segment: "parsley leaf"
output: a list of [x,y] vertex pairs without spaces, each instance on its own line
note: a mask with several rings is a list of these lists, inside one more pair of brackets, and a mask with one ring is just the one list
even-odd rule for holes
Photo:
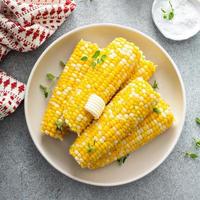
[[90,145],[88,142],[87,151],[89,153],[91,153],[95,151],[95,147],[94,146],[95,144],[95,140],[93,145]]
[[95,58],[99,57],[100,53],[100,50],[97,50],[92,57],[92,58],[97,59]]
[[196,148],[200,148],[200,139],[193,138],[194,142],[195,142],[195,146]]
[[105,62],[105,60],[107,57],[105,54],[101,56],[101,61],[104,62]]
[[46,98],[47,98],[50,92],[50,91],[49,87],[48,87],[41,85],[40,86],[41,91],[42,90],[45,97]]
[[153,112],[157,113],[158,114],[162,113],[161,112],[158,108],[154,107],[156,108],[153,108]]
[[161,9],[161,10],[163,14],[163,18],[165,19],[172,20],[173,19],[175,14],[174,13],[174,9],[170,0],[169,0],[170,10],[169,12],[168,12],[162,8]]
[[120,165],[124,164],[129,155],[128,153],[127,155],[117,159],[118,164]]
[[171,20],[174,18],[174,13],[175,12],[171,11],[168,16],[168,19]]
[[65,67],[65,63],[62,61],[59,62],[59,63],[61,67]]
[[200,125],[200,118],[197,118],[195,119],[196,123]]
[[185,155],[187,157],[194,159],[198,158],[198,154],[191,152],[186,152]]
[[158,83],[155,79],[152,86],[154,90],[159,89],[158,84]]
[[53,81],[56,79],[56,75],[55,77],[52,73],[47,73],[46,76],[48,80]]
[[56,126],[56,129],[62,131],[63,129],[63,125],[64,127],[65,123],[63,120],[59,119],[55,122]]
[[87,61],[88,59],[88,57],[86,56],[84,56],[80,59],[83,61]]

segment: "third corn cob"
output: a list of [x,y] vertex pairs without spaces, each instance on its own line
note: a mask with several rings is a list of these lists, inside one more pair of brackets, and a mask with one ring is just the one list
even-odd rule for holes
[[94,163],[103,155],[110,151],[125,137],[153,110],[153,108],[157,103],[159,96],[152,88],[147,82],[142,79],[135,79],[130,83],[114,97],[110,103],[106,107],[104,112],[98,121],[96,121],[85,130],[81,136],[77,138],[75,142],[70,149],[70,153],[82,167],[90,167],[90,163]]
[[160,112],[153,112],[148,116],[147,116],[145,120],[141,122],[135,130],[131,131],[129,135],[127,136],[116,145],[114,150],[110,151],[95,162],[94,163],[90,163],[89,168],[95,169],[107,165],[116,160],[127,155],[133,151],[137,150],[138,149],[142,146],[149,142],[169,128],[170,128],[172,124],[174,119],[173,114],[169,106],[164,100],[160,99],[158,104],[156,106],[156,110]]

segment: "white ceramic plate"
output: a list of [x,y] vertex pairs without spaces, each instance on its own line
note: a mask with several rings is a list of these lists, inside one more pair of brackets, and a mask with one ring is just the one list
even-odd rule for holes
[[[157,43],[149,37],[134,29],[117,25],[105,24],[91,25],[79,28],[67,33],[58,39],[45,50],[36,63],[32,71],[28,81],[25,102],[25,113],[28,126],[33,141],[40,152],[49,163],[59,171],[75,180],[89,184],[103,186],[110,186],[119,185],[131,182],[141,178],[149,173],[161,164],[171,152],[178,140],[184,123],[185,115],[185,95],[184,86],[179,72],[174,62],[163,48]],[[102,47],[104,47],[115,38],[120,36],[123,37],[139,46],[147,58],[155,62],[158,66],[157,71],[152,79],[156,79],[159,84],[159,91],[164,99],[170,104],[174,112],[176,119],[174,126],[170,128],[167,132],[139,150],[131,154],[124,165],[120,167],[116,162],[111,165],[104,168],[93,171],[81,168],[68,153],[69,146],[75,138],[75,134],[71,134],[65,138],[63,142],[41,135],[40,130],[40,123],[47,103],[39,88],[39,84],[45,84],[46,78],[46,73],[51,72],[58,75],[61,71],[59,64],[59,60],[66,60],[72,52],[75,46],[81,38],[97,43]]]

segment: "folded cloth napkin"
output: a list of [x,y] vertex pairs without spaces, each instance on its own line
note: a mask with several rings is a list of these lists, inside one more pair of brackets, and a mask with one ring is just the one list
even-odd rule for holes
[[64,21],[69,14],[73,11],[76,6],[73,0],[0,0],[0,62],[6,54],[11,50],[16,50],[21,52],[25,52],[30,51],[35,49],[43,43],[47,38],[53,34],[56,30]]
[[24,97],[25,89],[25,85],[22,83],[9,76],[4,72],[0,70],[0,119],[4,118],[5,117],[15,111],[15,110],[19,105],[23,99]]
[[[11,50],[17,50],[15,51],[25,52],[33,50],[40,46],[45,40],[53,34],[56,30],[65,20],[74,9],[75,9],[76,5],[73,0],[0,0],[0,62],[6,54]],[[18,107],[24,96],[25,85],[22,83],[9,76],[4,72],[0,70],[0,119],[1,119],[13,112]]]

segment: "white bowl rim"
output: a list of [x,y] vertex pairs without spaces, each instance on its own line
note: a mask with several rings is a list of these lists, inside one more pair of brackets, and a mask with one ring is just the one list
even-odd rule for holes
[[[177,66],[165,49],[157,42],[153,39],[147,35],[133,28],[126,26],[117,24],[109,23],[99,23],[95,24],[91,24],[79,27],[72,30],[68,32],[56,39],[53,43],[48,46],[40,56],[36,62],[32,70],[28,79],[26,90],[24,103],[25,105],[25,115],[26,121],[30,135],[36,147],[40,153],[47,161],[47,162],[57,170],[66,176],[67,176],[72,179],[86,184],[97,186],[117,186],[127,184],[133,182],[142,178],[147,175],[153,171],[162,164],[172,151],[177,143],[182,131],[184,125],[186,112],[186,100],[185,89],[182,78]],[[31,128],[28,123],[29,119],[28,118],[28,92],[31,82],[34,73],[36,69],[38,64],[42,59],[43,57],[49,50],[51,48],[61,40],[65,37],[66,37],[72,34],[81,30],[93,27],[101,27],[101,26],[122,28],[130,31],[135,32],[145,37],[157,46],[162,51],[172,64],[174,68],[180,83],[181,89],[181,91],[183,95],[183,119],[180,124],[180,129],[177,137],[176,137],[174,142],[166,153],[160,161],[152,167],[147,170],[142,174],[134,178],[130,178],[129,180],[115,182],[113,183],[99,183],[91,181],[88,181],[81,178],[78,178],[65,171],[61,169],[52,161],[46,156],[40,145],[37,144],[34,140],[31,133]]]

